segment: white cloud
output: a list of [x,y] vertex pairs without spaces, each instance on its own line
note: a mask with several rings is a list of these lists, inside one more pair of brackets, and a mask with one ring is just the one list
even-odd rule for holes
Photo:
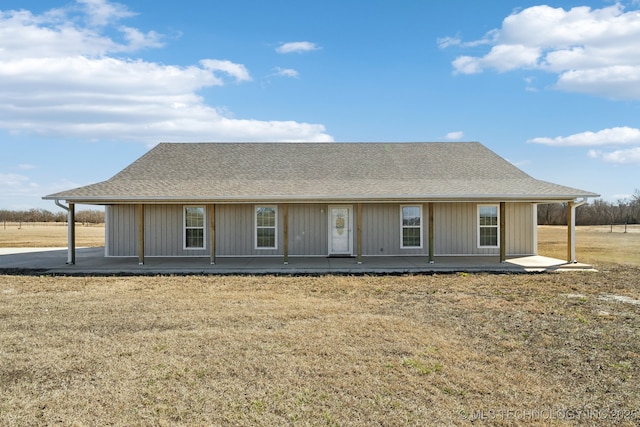
[[482,72],[482,65],[481,61],[476,58],[469,56],[460,56],[453,61],[454,71],[455,73],[470,74],[474,74]]
[[451,132],[447,133],[446,138],[450,140],[459,140],[463,138],[464,136],[464,132],[460,131],[453,131],[455,132]]
[[[79,55],[94,57],[110,54],[130,52],[145,48],[156,48],[162,46],[161,36],[153,31],[144,33],[139,30],[124,26],[115,27],[116,35],[123,40],[118,40],[101,34],[103,27],[96,27],[89,24],[84,26],[74,18],[75,8],[55,9],[40,15],[35,15],[28,11],[24,10],[17,11],[13,10],[5,11],[0,10],[0,61],[30,58],[61,58]],[[117,18],[113,14],[108,18],[104,14],[97,20],[101,22]],[[81,15],[88,21],[96,21],[95,16],[85,14]]]
[[34,182],[31,181],[27,176],[11,173],[0,173],[0,185],[3,189],[3,197],[28,194],[40,188],[40,186]]
[[283,77],[298,78],[299,74],[297,70],[288,68],[275,67],[274,70],[274,74],[272,75]]
[[466,48],[471,47],[475,47],[479,46],[493,43],[498,33],[496,29],[489,32],[481,39],[469,42],[464,42],[459,36],[451,37],[447,36],[447,37],[438,38],[437,43],[439,48],[444,49],[455,46],[460,47]]
[[554,146],[614,146],[636,144],[640,145],[640,129],[627,127],[615,127],[594,132],[589,131],[575,134],[566,137],[558,136],[553,138],[547,137],[540,137],[534,138],[528,141],[529,142]]
[[626,148],[607,152],[602,150],[592,149],[587,152],[590,158],[598,159],[610,163],[640,165],[640,129],[627,127],[615,127],[594,132],[589,131],[575,134],[564,137],[560,136],[552,138],[548,137],[539,137],[531,139],[528,142],[554,146],[579,147],[609,147],[634,146],[631,148]]
[[593,158],[597,158],[609,163],[623,164],[636,165],[640,166],[640,147],[636,147],[629,149],[617,150],[610,152],[603,152],[596,150],[589,150],[589,156]]
[[492,69],[502,72],[518,69],[533,69],[558,74],[557,89],[588,93],[606,97],[640,99],[640,12],[633,10],[626,11],[619,2],[612,6],[595,9],[583,6],[566,10],[545,5],[530,7],[514,13],[503,20],[501,28],[492,30],[479,40],[465,43],[459,37],[446,37],[438,39],[437,43],[442,48],[454,47],[461,48],[491,44],[491,49],[486,54],[477,56],[461,55],[452,62],[455,73],[472,74]]
[[20,164],[16,166],[18,170],[30,170],[37,169],[38,167],[38,166],[30,164]]
[[453,61],[454,68],[454,72],[465,74],[474,74],[482,72],[486,68],[494,68],[500,72],[504,72],[520,68],[534,68],[539,54],[539,49],[520,45],[498,45],[493,47],[489,53],[482,58],[478,58],[469,56],[460,56]]
[[131,12],[126,6],[118,3],[111,3],[105,0],[77,0],[78,4],[82,5],[86,12],[88,20],[92,25],[99,26],[105,26],[120,19],[135,16],[135,13]]
[[526,77],[524,79],[526,86],[525,85],[525,90],[531,92],[537,92],[538,90],[534,85],[536,79],[534,78],[536,77]]
[[301,42],[292,42],[284,43],[276,48],[276,52],[282,54],[295,53],[299,53],[317,50],[321,48],[317,44],[310,42],[305,41]]
[[152,144],[162,141],[333,141],[322,125],[287,121],[265,121],[235,118],[222,107],[209,106],[198,92],[207,87],[225,85],[229,80],[238,83],[251,81],[250,73],[244,65],[227,60],[204,58],[196,64],[183,66],[162,64],[124,55],[145,48],[157,48],[161,46],[162,35],[119,25],[119,21],[134,14],[123,5],[102,0],[78,0],[75,5],[35,15],[28,11],[0,11],[0,129],[15,133],[39,134],[45,136],[81,138],[90,140],[111,139],[136,141]]
[[497,45],[492,48],[490,52],[486,55],[480,63],[482,67],[487,67],[494,68],[501,72],[509,71],[520,68],[532,68],[536,66],[537,59],[540,55],[539,48],[522,45]]
[[595,69],[571,70],[562,73],[558,80],[557,87],[570,91],[588,93],[595,95],[620,99],[625,98],[640,99],[640,66],[612,66]]
[[[0,206],[6,209],[16,210],[29,209],[42,204],[41,198],[43,194],[49,194],[68,189],[78,187],[82,184],[65,179],[58,180],[44,183],[37,183],[33,178],[23,174],[7,173],[0,172],[0,188],[3,188],[0,192]],[[30,167],[24,169],[33,169]]]
[[236,82],[248,81],[252,80],[248,71],[244,65],[232,63],[231,61],[225,60],[219,60],[208,59],[200,61],[203,66],[206,69],[214,72],[219,71],[223,72],[235,78]]
[[456,37],[445,36],[447,37],[442,37],[437,39],[436,41],[439,48],[444,49],[454,46],[460,46],[462,43],[462,39],[456,36]]

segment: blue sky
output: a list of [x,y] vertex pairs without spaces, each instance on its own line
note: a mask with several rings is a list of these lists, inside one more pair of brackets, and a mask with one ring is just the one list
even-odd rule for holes
[[479,141],[536,178],[599,193],[609,202],[628,197],[640,186],[640,1],[419,1],[218,1],[183,0],[179,2],[83,0],[2,0],[0,10],[0,209],[59,209],[42,195],[108,179],[161,141],[323,141],[350,142]]

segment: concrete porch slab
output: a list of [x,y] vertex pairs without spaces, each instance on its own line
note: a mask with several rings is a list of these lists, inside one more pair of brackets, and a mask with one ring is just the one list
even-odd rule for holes
[[422,274],[467,272],[522,273],[574,270],[594,270],[589,264],[569,264],[561,260],[539,256],[515,257],[502,264],[496,256],[458,257],[435,257],[435,262],[431,265],[426,257],[363,257],[361,264],[354,258],[304,257],[289,257],[289,264],[284,264],[282,257],[231,257],[217,258],[215,265],[210,264],[209,257],[146,257],[144,265],[138,265],[137,257],[118,258],[104,257],[104,248],[81,248],[76,251],[76,265],[66,265],[66,248],[17,249],[5,248],[0,251],[0,274],[108,275],[204,274],[242,274],[257,275],[272,274],[289,275],[352,274],[356,275],[371,274]]
[[592,265],[581,263],[569,263],[566,261],[548,257],[536,255],[537,256],[528,256],[508,259],[506,262],[520,266],[528,271],[534,272],[538,270],[545,271],[590,270],[594,270]]

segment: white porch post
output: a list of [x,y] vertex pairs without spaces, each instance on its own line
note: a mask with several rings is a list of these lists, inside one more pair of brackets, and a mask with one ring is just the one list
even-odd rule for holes
[[362,203],[357,203],[356,208],[356,215],[357,225],[356,229],[357,257],[356,255],[357,264],[362,264],[362,207]]
[[74,265],[76,256],[75,249],[76,244],[75,243],[75,203],[69,203],[68,208],[68,249],[67,264]]
[[576,263],[576,256],[575,233],[575,209],[574,202],[568,202],[567,209],[568,236],[568,240],[567,249],[568,249],[567,260],[570,263]]
[[506,202],[500,202],[499,207],[499,231],[500,237],[499,241],[500,249],[499,248],[500,254],[500,263],[506,263]]
[[572,201],[568,202],[567,209],[567,214],[568,236],[567,261],[570,263],[577,263],[576,254],[576,240],[575,236],[576,232],[576,209],[581,206],[587,203],[588,199],[586,196],[582,200],[578,201]]
[[532,206],[533,231],[533,247],[534,255],[538,255],[539,254],[538,249],[538,219],[537,212],[538,205],[535,203],[533,203]]
[[434,203],[429,201],[428,206],[428,255],[429,263],[434,265],[434,250],[435,250],[434,246],[435,242],[434,225]]
[[289,204],[286,203],[282,204],[283,220],[283,264],[288,266],[289,258]]
[[216,234],[215,223],[215,204],[211,204],[209,207],[209,228],[210,250],[210,264],[213,265],[216,263],[216,248],[215,244],[216,240],[215,232]]
[[138,228],[137,232],[138,238],[138,264],[142,266],[145,260],[145,247],[144,243],[145,238],[144,211],[144,204],[138,204]]

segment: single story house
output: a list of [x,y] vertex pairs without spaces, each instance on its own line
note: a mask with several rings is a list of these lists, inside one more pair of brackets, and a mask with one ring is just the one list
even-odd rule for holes
[[[286,264],[290,257],[355,257],[360,263],[364,257],[383,256],[423,256],[426,262],[437,262],[437,256],[497,256],[502,262],[509,256],[537,254],[537,204],[566,203],[568,207],[568,262],[575,262],[575,208],[598,194],[534,179],[478,142],[441,143],[161,143],[107,181],[44,196],[69,211],[69,224],[74,224],[74,204],[105,205],[105,257],[137,257],[141,265],[147,257],[208,257],[213,265],[218,257],[281,257]],[[74,227],[69,227],[69,264],[75,263]]]

